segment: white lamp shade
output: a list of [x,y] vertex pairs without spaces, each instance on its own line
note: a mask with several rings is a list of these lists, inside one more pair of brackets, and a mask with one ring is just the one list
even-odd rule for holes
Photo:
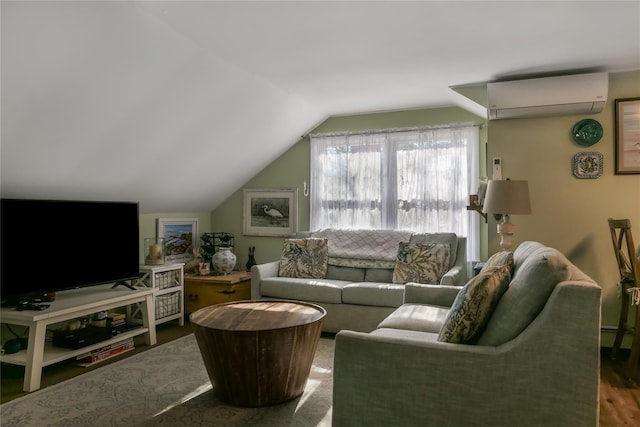
[[483,212],[495,214],[506,214],[510,215],[527,214],[531,213],[528,182],[523,180],[489,180],[483,206]]

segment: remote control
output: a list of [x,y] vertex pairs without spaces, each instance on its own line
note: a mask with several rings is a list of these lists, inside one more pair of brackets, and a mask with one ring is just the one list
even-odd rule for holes
[[32,310],[39,311],[44,310],[50,307],[50,304],[43,304],[25,303],[21,303],[15,308],[19,311],[26,310]]

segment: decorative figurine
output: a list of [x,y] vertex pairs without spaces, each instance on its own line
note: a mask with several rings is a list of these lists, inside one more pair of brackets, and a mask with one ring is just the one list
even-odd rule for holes
[[184,272],[187,273],[199,274],[199,268],[200,264],[202,261],[202,257],[200,253],[200,249],[198,246],[197,248],[193,248],[193,250],[194,258],[186,263],[184,267]]
[[247,271],[251,271],[252,266],[257,264],[255,258],[255,246],[250,246],[249,249],[249,253],[248,260],[246,264],[246,269]]

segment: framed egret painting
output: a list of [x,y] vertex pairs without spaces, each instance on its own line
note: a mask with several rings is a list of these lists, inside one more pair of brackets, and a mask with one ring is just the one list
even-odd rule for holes
[[290,236],[297,232],[297,205],[298,201],[296,188],[288,189],[244,189],[243,226],[243,235],[264,236]]

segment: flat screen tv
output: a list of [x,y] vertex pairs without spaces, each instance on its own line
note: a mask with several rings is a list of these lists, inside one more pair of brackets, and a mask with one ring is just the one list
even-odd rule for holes
[[21,297],[55,292],[71,289],[109,283],[117,283],[139,277],[139,226],[138,203],[132,202],[7,199],[2,199],[0,209],[0,259],[0,295],[3,305],[15,305]]

